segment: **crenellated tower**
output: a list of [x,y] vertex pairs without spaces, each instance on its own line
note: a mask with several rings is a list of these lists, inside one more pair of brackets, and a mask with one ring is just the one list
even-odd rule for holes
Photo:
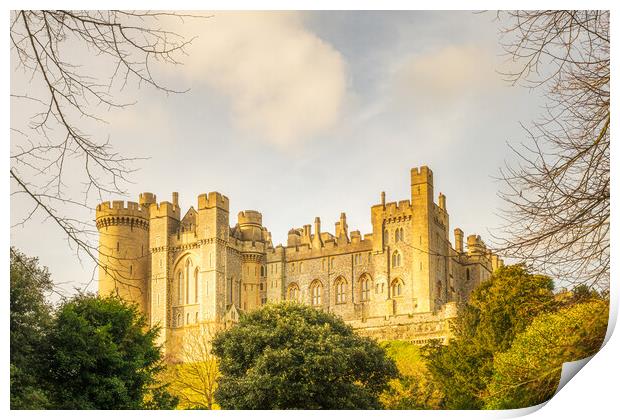
[[149,207],[146,201],[144,205],[134,202],[113,201],[100,203],[96,209],[96,225],[99,232],[99,292],[100,296],[115,295],[129,302],[136,303],[144,314],[149,314],[148,296],[149,292],[147,281],[150,275],[149,258]]

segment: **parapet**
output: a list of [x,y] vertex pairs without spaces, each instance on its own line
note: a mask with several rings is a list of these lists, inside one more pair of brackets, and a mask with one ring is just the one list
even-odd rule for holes
[[149,211],[138,203],[129,201],[128,202],[120,201],[114,201],[110,202],[103,202],[96,206],[96,218],[111,216],[115,216],[136,217],[148,220],[149,216]]
[[167,201],[162,202],[154,205],[149,206],[150,214],[151,218],[162,217],[170,217],[180,221],[180,207],[174,204]]
[[423,166],[419,168],[411,168],[411,185],[414,185],[422,183],[428,183],[433,186],[433,171],[426,166]]
[[154,204],[157,202],[156,195],[152,193],[148,192],[144,192],[139,194],[139,204],[144,207],[148,207],[149,205]]
[[207,194],[200,194],[198,197],[198,210],[210,208],[219,208],[228,212],[229,210],[229,201],[228,197],[217,192],[210,192]]
[[260,212],[253,210],[245,210],[238,213],[238,222],[240,226],[251,225],[259,227],[263,226],[262,225],[262,215]]

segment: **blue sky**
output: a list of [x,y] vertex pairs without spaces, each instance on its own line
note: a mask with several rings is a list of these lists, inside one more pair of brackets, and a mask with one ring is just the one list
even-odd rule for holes
[[[500,226],[496,176],[505,159],[512,158],[507,144],[515,145],[526,138],[520,123],[529,123],[540,114],[543,102],[537,92],[506,84],[498,72],[509,68],[498,42],[499,27],[493,13],[396,11],[392,12],[213,13],[211,18],[183,23],[167,22],[177,31],[199,37],[190,48],[182,66],[157,68],[157,76],[166,85],[191,89],[187,94],[167,95],[144,87],[123,92],[139,101],[133,107],[116,111],[99,110],[110,124],[88,127],[102,139],[109,135],[114,148],[124,154],[150,158],[138,163],[139,170],[126,187],[133,201],[142,190],[156,193],[159,200],[170,200],[172,190],[179,192],[183,213],[203,192],[218,191],[230,197],[232,226],[239,210],[254,209],[262,212],[264,225],[272,231],[274,244],[285,242],[287,231],[321,217],[323,230],[332,231],[341,211],[347,212],[349,229],[370,233],[370,206],[377,203],[382,190],[390,201],[409,199],[409,168],[428,164],[435,174],[435,193],[446,193],[451,228],[460,227],[467,234],[478,233],[490,242],[488,231]],[[93,264],[86,260],[78,261],[56,226],[37,215],[32,223],[11,229],[11,243],[30,255],[36,255],[67,290],[89,283]],[[11,201],[11,223],[30,209],[27,203],[15,197]],[[22,74],[13,72],[12,88],[28,89]],[[12,109],[12,124],[19,124],[25,114]],[[12,138],[12,149],[19,139]],[[94,291],[96,281],[88,285]]]

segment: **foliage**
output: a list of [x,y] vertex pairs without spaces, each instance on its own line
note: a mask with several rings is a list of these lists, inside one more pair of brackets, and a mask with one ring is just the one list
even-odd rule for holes
[[582,303],[562,309],[556,313],[544,314],[536,318],[524,332],[517,336],[510,349],[505,352],[497,354],[494,361],[494,373],[489,384],[486,399],[486,408],[495,409],[509,409],[537,405],[551,398],[557,388],[561,376],[562,363],[581,359],[593,355],[601,346],[606,333],[609,310],[608,302],[601,300],[591,300],[590,302]]
[[29,258],[11,246],[10,251],[10,403],[11,409],[41,409],[46,407],[48,403],[46,391],[41,388],[38,378],[38,374],[41,349],[49,323],[52,309],[46,299],[46,295],[50,293],[53,285],[47,268],[40,267],[36,258]]
[[439,409],[441,405],[442,395],[435,382],[433,382],[422,358],[420,352],[420,348],[416,345],[406,341],[393,340],[381,343],[391,358],[395,360],[400,376],[390,381],[390,387],[381,395],[381,400],[386,409]]
[[175,343],[180,346],[179,352],[182,360],[170,363],[165,373],[170,383],[170,392],[179,398],[179,408],[186,409],[214,409],[218,408],[213,397],[220,374],[217,358],[212,353],[212,340],[215,334],[220,329],[208,324],[203,324],[198,327],[187,331],[182,343]]
[[176,400],[154,379],[162,367],[159,348],[154,343],[159,330],[147,328],[144,317],[135,306],[127,304],[115,297],[99,298],[93,295],[79,295],[62,303],[49,330],[44,361],[47,367],[43,376],[50,393],[50,398],[54,408],[65,409],[109,409],[174,408]]
[[339,318],[329,313],[306,306],[286,302],[279,304],[266,306],[242,316],[240,322],[234,327],[217,335],[213,344],[213,352],[220,360],[221,377],[215,394],[216,399],[223,409],[367,409],[382,408],[378,397],[386,388],[389,380],[397,375],[396,365],[373,339],[358,336]]
[[553,282],[548,277],[529,273],[521,264],[499,268],[489,280],[485,281],[473,291],[469,303],[460,308],[459,315],[454,326],[454,338],[445,346],[437,342],[424,348],[424,356],[427,361],[427,367],[444,394],[443,407],[450,409],[480,409],[483,405],[482,394],[493,371],[493,353],[508,350],[516,334],[524,330],[536,315],[553,310],[556,306],[553,294]]

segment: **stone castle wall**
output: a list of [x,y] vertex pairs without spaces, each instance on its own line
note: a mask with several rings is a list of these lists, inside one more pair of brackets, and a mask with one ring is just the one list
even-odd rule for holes
[[273,246],[270,232],[263,226],[261,213],[251,210],[239,212],[235,226],[230,226],[228,197],[215,192],[199,195],[196,208],[190,207],[182,218],[177,194],[173,193],[172,202],[158,202],[154,193],[142,193],[138,203],[103,203],[97,207],[97,224],[100,234],[100,254],[99,293],[104,294],[115,293],[128,300],[137,302],[152,324],[162,327],[161,343],[182,342],[183,331],[201,325],[229,325],[237,320],[240,312],[252,310],[269,303],[292,299],[337,314],[361,333],[381,339],[405,339],[422,341],[434,338],[446,338],[449,334],[449,320],[456,316],[454,309],[457,302],[465,300],[474,287],[489,276],[503,262],[486,248],[479,236],[469,235],[465,250],[462,230],[454,229],[454,247],[449,238],[449,221],[445,196],[440,193],[435,204],[432,171],[426,167],[411,169],[411,199],[387,203],[382,192],[380,203],[372,206],[370,212],[373,232],[363,235],[358,231],[349,231],[345,213],[340,214],[333,233],[322,231],[320,219],[289,231],[286,245]]

